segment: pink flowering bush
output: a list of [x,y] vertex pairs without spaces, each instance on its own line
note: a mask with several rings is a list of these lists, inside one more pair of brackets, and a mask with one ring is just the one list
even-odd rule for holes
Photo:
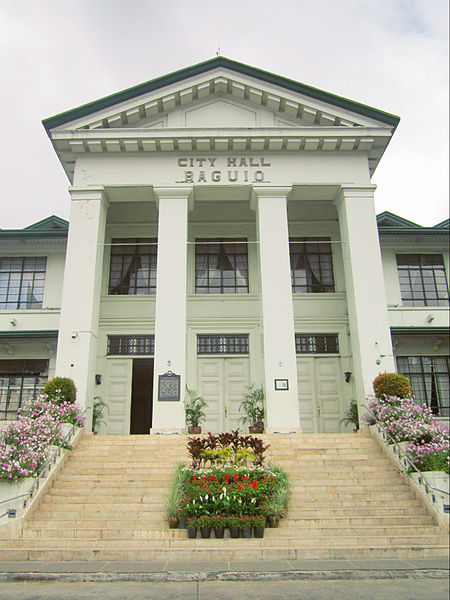
[[64,436],[61,423],[71,423],[80,426],[84,426],[84,419],[81,415],[81,408],[77,405],[51,398],[45,395],[27,403],[19,412],[18,421],[12,423],[0,433],[0,480],[15,482],[23,478],[37,475],[41,466],[46,462],[52,445],[64,446],[70,449],[71,447],[64,443]]
[[395,442],[410,441],[407,452],[409,457],[419,470],[443,470],[449,473],[449,432],[445,425],[436,418],[430,408],[421,406],[415,403],[414,399],[410,397],[403,399],[393,396],[384,396],[380,398],[371,398],[368,403],[368,412],[363,418],[363,422],[370,425],[377,422],[385,433]]

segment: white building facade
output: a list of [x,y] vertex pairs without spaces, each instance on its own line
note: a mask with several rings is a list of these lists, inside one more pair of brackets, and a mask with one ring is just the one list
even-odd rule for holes
[[353,398],[362,405],[378,372],[401,370],[411,377],[419,398],[443,415],[448,414],[448,222],[426,229],[388,213],[375,217],[372,175],[399,121],[397,117],[221,57],[216,58],[45,120],[44,124],[70,182],[71,226],[55,216],[20,231],[0,231],[0,366],[1,388],[0,418],[12,418],[24,396],[17,387],[35,388],[54,374],[75,379],[79,401],[90,407],[96,395],[110,406],[103,433],[123,434],[183,430],[185,385],[198,391],[207,402],[205,431],[226,431],[240,427],[239,407],[247,385],[264,386],[268,431],[343,432],[342,417]]

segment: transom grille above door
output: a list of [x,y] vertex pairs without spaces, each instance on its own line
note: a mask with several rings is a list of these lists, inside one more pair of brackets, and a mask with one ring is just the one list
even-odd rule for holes
[[248,334],[228,334],[224,335],[217,334],[213,335],[197,335],[197,355],[218,354],[249,354],[249,338]]

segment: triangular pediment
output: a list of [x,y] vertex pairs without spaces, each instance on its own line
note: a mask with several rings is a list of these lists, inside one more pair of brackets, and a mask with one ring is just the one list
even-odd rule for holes
[[421,229],[422,227],[415,223],[389,212],[389,210],[377,215],[377,223],[378,227],[389,228],[389,227],[399,229],[399,228],[408,229]]
[[399,118],[358,103],[288,79],[221,57],[216,58],[145,83],[43,121],[48,132],[56,128],[69,130],[92,129],[154,128],[177,128],[268,127],[355,127],[396,126]]
[[55,215],[52,215],[40,221],[30,225],[24,228],[24,231],[41,232],[59,231],[64,232],[68,231],[69,222]]

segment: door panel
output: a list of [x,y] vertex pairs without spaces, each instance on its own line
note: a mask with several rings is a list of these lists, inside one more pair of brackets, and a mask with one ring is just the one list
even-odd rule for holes
[[297,359],[298,370],[299,404],[301,428],[304,432],[333,433],[341,431],[340,421],[342,417],[341,410],[340,385],[341,378],[340,373],[340,358],[335,357],[301,357]]
[[130,434],[149,434],[152,423],[152,407],[153,385],[153,368],[154,362],[153,358],[147,359],[143,358],[133,359],[132,384],[131,411],[130,422]]
[[205,410],[207,419],[202,425],[203,431],[220,432],[233,430],[243,426],[239,424],[240,413],[239,407],[245,393],[245,389],[249,384],[249,358],[220,358],[198,358],[197,363],[197,384],[199,393],[207,403]]
[[111,359],[107,361],[108,378],[108,393],[105,401],[109,408],[105,416],[105,420],[107,424],[107,433],[112,434],[129,434],[130,418],[131,386],[132,372],[132,359]]

